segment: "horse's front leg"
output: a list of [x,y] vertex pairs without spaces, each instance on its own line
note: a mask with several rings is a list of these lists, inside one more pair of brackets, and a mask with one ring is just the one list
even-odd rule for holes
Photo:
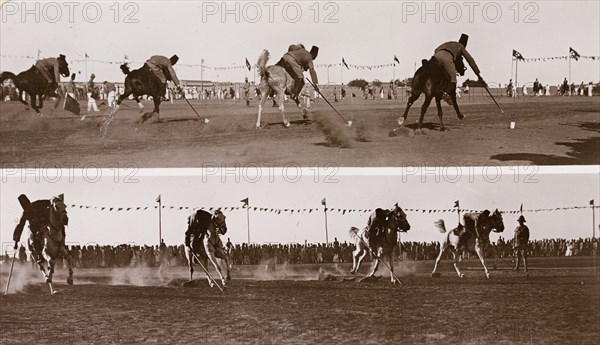
[[282,117],[282,121],[285,128],[290,127],[290,123],[287,119],[285,115],[285,109],[284,105],[285,101],[285,93],[283,89],[279,91],[278,95],[280,99],[280,104],[279,109],[281,113]]
[[452,248],[453,259],[453,263],[455,270],[460,278],[464,278],[464,274],[461,273],[458,267],[458,262],[461,254],[459,250]]
[[350,272],[352,274],[356,273],[358,270],[363,259],[366,255],[367,251],[360,248],[360,246],[356,246],[358,247],[353,251],[353,266]]
[[[206,248],[208,259],[216,270],[219,275],[219,276],[224,287],[226,281],[224,275],[223,277],[222,271],[216,257],[214,249],[213,251],[208,250],[208,248]],[[206,266],[207,271],[208,270],[208,266]]]
[[30,99],[30,103],[31,107],[39,116],[43,116],[43,114],[39,111],[40,107],[37,106],[37,97],[42,97],[35,94],[29,96],[32,98]]
[[479,258],[484,269],[486,277],[490,279],[490,275],[485,263],[484,253],[484,249],[482,245],[481,245],[478,240],[477,243],[475,245],[475,251]]
[[230,273],[230,269],[229,258],[224,249],[223,249],[221,250],[220,250],[217,256],[217,258],[224,260],[226,264],[226,280],[229,281],[231,280]]
[[431,95],[426,95],[425,101],[424,102],[421,108],[421,112],[418,124],[418,130],[421,131],[422,131],[422,126],[425,114],[433,98],[433,96]]
[[440,95],[436,95],[435,98],[436,106],[440,123],[440,129],[441,131],[445,131],[445,127],[443,121],[443,113],[442,109],[441,102],[442,97]]
[[456,99],[456,91],[455,89],[450,91],[449,96],[452,101],[453,105],[453,107],[457,115],[458,119],[463,120],[464,118],[464,116],[460,111],[457,100]]
[[192,252],[190,248],[186,246],[185,248],[185,252],[188,263],[189,270],[190,276],[190,281],[194,280],[193,279],[194,268],[193,267],[193,256]]
[[446,248],[446,242],[444,242],[440,247],[440,251],[435,261],[434,267],[432,272],[430,276],[435,277],[439,275],[438,273],[436,276],[436,271],[439,263]]
[[67,250],[63,246],[63,259],[66,260],[67,264],[68,272],[69,274],[67,280],[67,284],[72,285],[73,285],[73,270],[71,258]]

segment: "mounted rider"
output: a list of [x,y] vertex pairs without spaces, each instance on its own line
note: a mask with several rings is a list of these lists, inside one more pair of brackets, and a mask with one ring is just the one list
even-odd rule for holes
[[[60,54],[58,58],[53,57],[49,58],[41,59],[37,61],[34,66],[38,69],[41,74],[46,80],[48,84],[46,92],[50,91],[54,91],[58,85],[60,81],[60,60],[66,62],[66,58],[65,55]],[[51,90],[50,88],[52,84],[53,88]]]
[[180,87],[180,82],[174,69],[173,70],[173,66],[178,62],[179,58],[176,54],[169,58],[160,55],[156,55],[151,57],[145,62],[145,66],[147,66],[156,76],[160,80],[162,84],[166,85],[168,80],[172,81],[176,86],[181,94],[183,94],[183,90],[181,86]]
[[[26,222],[29,222],[30,235],[28,245],[34,259],[38,264],[44,261],[43,259],[42,252],[44,245],[44,231],[50,224],[50,209],[55,201],[63,202],[64,198],[63,194],[50,200],[38,200],[31,203],[26,195],[22,194],[17,198],[23,209],[23,213],[13,233],[14,249],[16,250],[20,241],[23,230]],[[63,243],[64,245],[65,231],[62,227]],[[65,226],[68,222],[68,218],[66,218]]]
[[466,49],[468,39],[468,35],[462,34],[458,42],[452,41],[444,43],[435,49],[434,57],[438,65],[444,72],[450,83],[446,91],[447,94],[455,93],[457,85],[457,71],[462,77],[466,69],[464,66],[463,57],[466,59],[469,65],[478,78],[479,82],[483,83],[483,79],[481,78],[479,69],[473,58]]
[[306,50],[303,44],[294,44],[289,46],[288,51],[280,60],[277,64],[286,70],[294,80],[294,85],[292,90],[290,90],[290,97],[293,99],[297,99],[305,84],[303,72],[308,70],[310,73],[311,79],[317,91],[319,90],[318,85],[318,79],[313,62],[317,57],[319,48],[315,46],[311,48],[310,52]]

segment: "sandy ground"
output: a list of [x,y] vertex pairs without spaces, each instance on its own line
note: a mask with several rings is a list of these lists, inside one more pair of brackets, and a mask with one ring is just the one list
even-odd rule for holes
[[[335,105],[342,115],[354,122],[352,128],[344,128],[343,122],[323,101],[313,104],[309,114],[311,118],[329,119],[340,135],[350,139],[349,148],[332,147],[317,124],[303,124],[301,115],[291,102],[286,104],[288,117],[293,123],[290,128],[283,128],[277,108],[267,107],[263,116],[264,129],[255,130],[256,107],[233,102],[192,102],[200,113],[211,121],[207,124],[196,116],[183,101],[163,104],[160,120],[140,124],[140,114],[133,101],[126,101],[111,124],[106,139],[100,136],[99,128],[107,109],[104,105],[101,112],[90,116],[84,121],[59,109],[54,111],[51,103],[46,103],[43,117],[38,117],[16,102],[0,103],[0,160],[3,167],[167,167],[198,167],[219,165],[304,166],[428,166],[541,165],[565,165],[600,164],[600,97],[522,97],[517,100],[502,97],[499,101],[506,114],[502,116],[489,97],[478,96],[459,101],[466,119],[460,122],[449,105],[443,106],[447,131],[440,131],[434,106],[426,114],[423,133],[414,131],[422,99],[415,104],[409,114],[406,128],[400,129],[396,137],[387,136],[405,107],[403,101],[347,99]],[[511,120],[516,122],[516,129],[509,129]],[[147,111],[151,108],[151,102],[145,101]]]
[[[433,263],[429,261],[398,263],[396,274],[400,275],[403,285],[390,285],[387,272],[382,269],[383,278],[368,282],[360,281],[369,268],[364,266],[356,277],[348,275],[349,264],[278,266],[276,271],[267,272],[263,266],[244,267],[232,270],[232,279],[224,293],[209,287],[202,277],[185,288],[187,273],[185,268],[77,270],[73,287],[64,284],[64,269],[57,270],[56,285],[60,292],[51,296],[40,275],[23,267],[16,267],[12,290],[7,296],[0,296],[0,344],[33,343],[37,344],[94,343],[140,343],[283,344],[596,344],[600,333],[600,298],[598,262],[589,258],[533,258],[529,275],[510,270],[510,259],[499,260],[490,280],[486,279],[475,261],[462,262],[467,277],[460,279],[453,273],[450,260],[443,262],[439,279],[428,276]],[[2,265],[2,287],[4,287],[8,267]]]

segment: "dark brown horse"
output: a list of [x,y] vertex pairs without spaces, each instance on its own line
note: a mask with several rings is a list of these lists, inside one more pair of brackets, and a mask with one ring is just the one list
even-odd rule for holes
[[[407,118],[409,110],[412,105],[420,96],[423,92],[425,95],[425,100],[421,108],[421,113],[417,128],[421,130],[424,116],[433,98],[435,98],[441,130],[445,130],[442,117],[443,115],[441,103],[444,93],[450,85],[450,82],[442,69],[438,65],[437,60],[433,57],[429,60],[422,60],[422,65],[415,73],[412,82],[412,90],[404,114],[398,119],[398,123],[401,127]],[[458,118],[462,120],[464,117],[459,109],[456,98],[456,90],[449,90],[449,97],[456,113]],[[456,70],[463,76],[465,70],[464,63],[461,57],[455,61]]]
[[162,83],[158,77],[154,73],[146,64],[142,67],[136,70],[131,71],[126,63],[120,66],[122,71],[126,76],[124,87],[124,93],[120,96],[116,102],[115,108],[119,107],[122,101],[132,95],[137,103],[140,110],[143,110],[143,105],[138,98],[144,95],[148,95],[152,97],[154,104],[154,108],[152,112],[144,113],[142,117],[142,123],[156,115],[159,116],[159,108],[162,98],[165,94],[166,90],[166,84]]
[[[58,82],[61,80],[56,80],[52,83],[48,83],[47,79],[43,76],[36,66],[32,66],[31,68],[16,75],[10,72],[2,72],[0,75],[0,85],[7,79],[12,79],[16,87],[19,91],[19,101],[25,105],[27,110],[30,110],[27,102],[23,100],[23,92],[26,92],[30,97],[30,104],[37,114],[42,115],[39,109],[43,108],[43,99],[46,97],[58,97],[55,91],[58,87]],[[58,59],[59,63],[59,74],[65,77],[69,77],[70,75],[68,64],[64,55],[60,55]],[[52,68],[49,72],[50,76],[54,76],[54,72]]]
[[370,250],[375,258],[375,262],[371,271],[367,277],[373,277],[378,268],[379,263],[386,255],[389,259],[389,264],[391,283],[396,284],[396,278],[393,272],[396,249],[398,248],[398,233],[410,230],[410,226],[405,213],[397,204],[390,210],[378,209],[370,216],[369,225],[376,222],[380,228],[377,234],[373,233],[368,233],[368,227],[361,230],[353,226],[349,232],[350,237],[354,240],[356,249],[353,252],[353,267],[351,270],[352,275],[357,272],[363,259]]

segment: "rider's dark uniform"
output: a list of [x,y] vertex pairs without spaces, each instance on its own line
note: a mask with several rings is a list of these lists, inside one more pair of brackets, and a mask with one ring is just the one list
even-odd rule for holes
[[29,249],[32,253],[32,255],[36,261],[42,260],[42,252],[44,244],[43,231],[49,224],[49,217],[51,204],[51,200],[38,200],[31,203],[25,195],[20,195],[18,199],[23,209],[23,213],[18,224],[13,233],[13,239],[15,242],[15,248],[16,248],[20,240],[26,222],[29,222],[30,235],[29,242]]
[[192,244],[198,244],[199,248],[203,248],[202,244],[208,228],[211,217],[210,213],[202,212],[196,212],[188,217],[188,227],[185,233],[185,246],[190,248],[197,247]]

